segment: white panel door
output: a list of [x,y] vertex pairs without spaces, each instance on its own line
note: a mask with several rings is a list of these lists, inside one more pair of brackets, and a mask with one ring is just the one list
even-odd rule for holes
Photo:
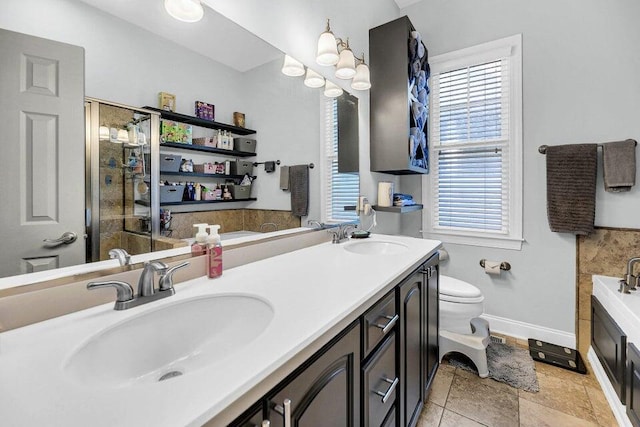
[[[84,48],[0,29],[0,157],[2,161],[0,167],[0,277],[85,263],[85,224],[84,220],[85,196],[84,57]],[[44,243],[45,239],[56,240],[65,234],[75,233],[78,239],[64,243]]]

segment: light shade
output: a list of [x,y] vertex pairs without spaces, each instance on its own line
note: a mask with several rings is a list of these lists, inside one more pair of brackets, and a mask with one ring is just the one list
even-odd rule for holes
[[199,21],[204,17],[204,10],[200,0],[164,0],[164,5],[165,9],[169,15],[178,20],[191,23]]
[[370,78],[370,73],[369,69],[367,65],[361,62],[356,68],[356,74],[352,80],[351,87],[356,90],[366,90],[370,89],[371,85]]
[[285,55],[283,66],[281,71],[284,75],[295,77],[304,75],[305,73],[304,65],[300,62],[293,58],[288,55]]
[[325,86],[325,80],[323,76],[313,70],[308,67],[305,78],[304,83],[307,87],[314,88],[319,88]]
[[353,78],[356,74],[355,63],[355,59],[353,53],[349,48],[344,48],[340,53],[335,74],[336,77],[342,79],[349,79]]
[[339,58],[335,36],[330,31],[326,31],[320,35],[318,41],[318,45],[316,58],[316,62],[321,65],[325,66],[329,66],[334,65],[338,63]]
[[343,90],[338,86],[332,82],[328,80],[327,79],[325,86],[324,95],[328,97],[333,98],[337,97],[343,94]]

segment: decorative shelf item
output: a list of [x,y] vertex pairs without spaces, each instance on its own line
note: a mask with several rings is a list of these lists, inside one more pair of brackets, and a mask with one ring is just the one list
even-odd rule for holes
[[423,209],[423,204],[415,204],[417,205],[405,206],[400,207],[398,206],[394,206],[386,207],[374,205],[373,208],[376,211],[381,212],[404,213],[406,213],[414,211],[418,211]]
[[207,120],[196,117],[164,110],[152,107],[146,106],[143,109],[159,112],[162,119],[189,124],[195,126],[228,131],[237,135],[245,135],[256,134],[255,130],[245,128],[219,122]]
[[186,150],[197,151],[226,156],[237,157],[255,157],[257,153],[246,152],[233,150],[229,150],[217,148],[191,144],[181,143],[161,143],[160,148],[182,149]]

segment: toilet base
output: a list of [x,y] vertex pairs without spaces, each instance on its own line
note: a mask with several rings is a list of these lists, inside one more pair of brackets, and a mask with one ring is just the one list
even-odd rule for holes
[[470,320],[472,334],[463,334],[442,330],[439,333],[439,357],[441,362],[444,356],[451,352],[458,352],[468,357],[475,365],[481,378],[487,377],[489,373],[488,369],[486,349],[490,341],[489,323],[485,320],[477,317]]

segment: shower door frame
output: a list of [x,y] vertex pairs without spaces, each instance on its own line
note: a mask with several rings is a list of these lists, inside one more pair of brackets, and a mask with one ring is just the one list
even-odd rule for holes
[[101,104],[130,110],[150,116],[150,183],[149,187],[150,195],[151,236],[151,251],[156,251],[155,244],[160,235],[160,203],[157,183],[160,179],[159,166],[159,140],[160,116],[158,112],[89,97],[85,97],[85,122],[86,134],[85,157],[85,190],[86,262],[99,262],[100,246],[100,217],[99,213],[100,199],[99,141],[99,112]]

